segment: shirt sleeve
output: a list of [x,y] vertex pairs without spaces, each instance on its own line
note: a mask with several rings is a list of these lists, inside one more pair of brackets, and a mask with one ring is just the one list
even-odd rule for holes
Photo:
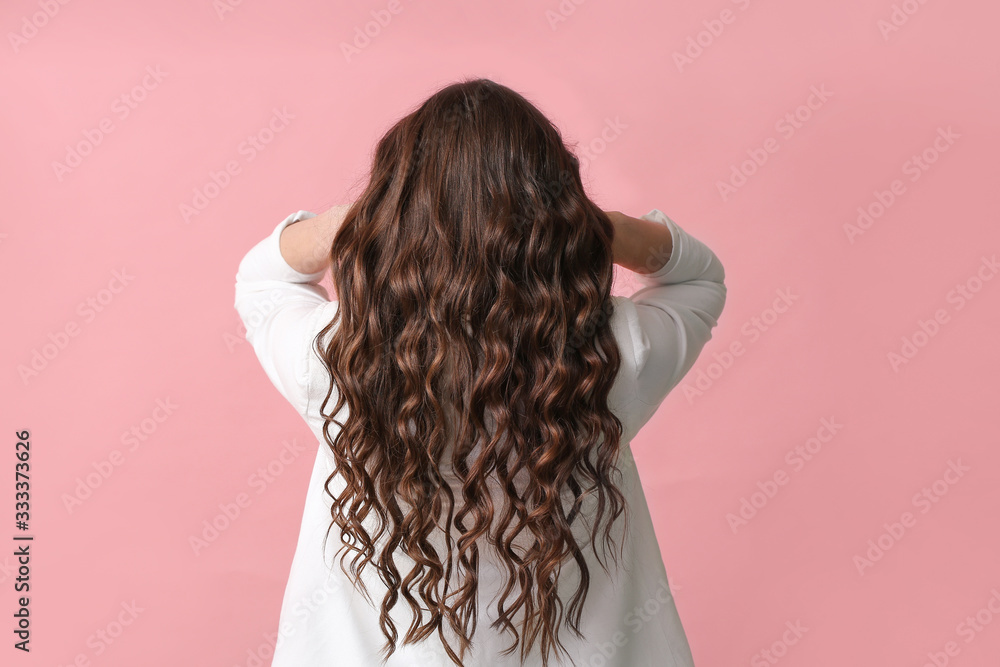
[[634,315],[630,317],[632,345],[636,370],[636,396],[644,409],[643,424],[659,405],[688,372],[711,337],[726,302],[725,272],[722,263],[710,248],[683,229],[658,209],[654,209],[641,218],[667,226],[671,231],[672,247],[668,261],[654,273],[637,275],[644,286],[628,298],[634,306]]
[[326,289],[318,284],[327,271],[308,274],[298,272],[290,266],[280,253],[279,238],[283,229],[293,223],[316,216],[313,212],[299,211],[282,220],[270,234],[250,249],[240,262],[235,283],[235,307],[246,329],[246,336],[266,374],[281,394],[302,414],[306,411],[308,384],[308,356],[311,352],[310,319],[319,308],[330,302]]

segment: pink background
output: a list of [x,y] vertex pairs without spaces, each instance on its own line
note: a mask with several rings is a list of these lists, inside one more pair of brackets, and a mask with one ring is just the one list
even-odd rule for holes
[[[633,445],[675,596],[698,667],[772,664],[809,666],[934,664],[993,666],[1000,651],[1000,575],[998,405],[1000,281],[982,260],[1000,252],[996,182],[1000,149],[1000,53],[995,40],[1000,8],[988,2],[896,2],[898,29],[883,33],[895,10],[892,0],[825,2],[429,2],[346,2],[235,0],[170,2],[11,0],[0,7],[4,147],[0,255],[4,314],[2,540],[0,572],[4,665],[267,666],[317,442],[259,368],[232,305],[239,258],[290,213],[347,203],[364,177],[373,143],[397,119],[439,87],[465,76],[488,76],[527,95],[588,155],[585,176],[596,203],[637,215],[658,207],[716,251],[726,267],[729,300],[712,342]],[[14,432],[31,431],[31,654],[12,650]],[[242,495],[251,502],[198,554],[188,541]],[[373,19],[372,11],[392,18],[349,60],[340,49]],[[267,128],[275,108],[293,115],[254,155],[243,142]],[[68,508],[65,501],[89,474],[112,467],[89,497]],[[755,154],[767,159],[726,196],[718,187]],[[845,229],[879,199],[893,202],[852,240]],[[212,195],[188,222],[180,212],[198,193]],[[895,369],[889,353],[903,354],[904,337],[920,347]],[[56,172],[79,144],[78,166]],[[781,119],[798,111],[802,120],[792,133]],[[678,66],[674,55],[690,47],[694,57]],[[37,351],[40,371],[22,378]],[[306,451],[278,458],[292,441]],[[831,438],[822,419],[843,425]],[[909,161],[926,152],[925,171]],[[615,291],[633,289],[624,274]],[[809,461],[794,453],[812,444]],[[225,182],[227,162],[240,169]]]

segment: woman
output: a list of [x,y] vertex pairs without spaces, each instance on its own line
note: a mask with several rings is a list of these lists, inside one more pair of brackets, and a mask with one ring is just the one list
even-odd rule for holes
[[[291,214],[243,258],[236,277],[236,306],[264,372],[306,421],[320,443],[281,613],[273,667],[400,665],[466,665],[691,666],[692,658],[670,589],[629,443],[693,364],[715,327],[726,300],[723,266],[712,251],[656,209],[640,218],[598,208],[584,192],[577,161],[556,129],[524,96],[489,80],[477,79],[446,86],[393,126],[377,145],[367,188],[351,206]],[[614,263],[639,273],[645,287],[628,298],[610,295]],[[328,268],[338,299],[332,302],[319,282]]]

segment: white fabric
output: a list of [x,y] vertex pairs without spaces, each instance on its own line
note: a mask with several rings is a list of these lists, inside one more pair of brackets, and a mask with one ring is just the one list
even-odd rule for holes
[[[643,490],[628,443],[690,369],[712,333],[725,304],[724,268],[715,253],[656,208],[642,217],[670,227],[674,246],[668,262],[654,274],[637,274],[644,286],[628,298],[615,296],[612,327],[622,354],[622,366],[611,394],[611,406],[624,428],[619,465],[632,518],[618,574],[610,562],[608,576],[587,549],[591,580],[581,624],[585,639],[579,639],[564,626],[558,634],[573,660],[550,660],[549,665],[576,665],[580,667],[692,667],[692,655],[675,606]],[[242,258],[236,277],[235,306],[246,327],[246,335],[269,379],[302,416],[317,438],[318,448],[307,492],[300,533],[282,604],[273,667],[378,666],[396,667],[452,665],[436,634],[416,645],[400,645],[386,663],[379,662],[383,638],[378,623],[378,610],[353,588],[333,557],[340,544],[338,528],[332,528],[325,554],[321,547],[330,521],[330,499],[322,487],[332,469],[332,456],[323,438],[320,406],[325,395],[329,376],[311,347],[315,335],[332,319],[338,305],[318,283],[325,273],[301,274],[290,267],[279,251],[279,237],[284,227],[317,214],[300,210],[283,220]],[[521,664],[516,650],[507,657],[499,653],[511,643],[511,635],[491,629],[502,573],[481,549],[477,628],[472,652],[463,663],[470,667],[507,667]],[[401,639],[412,619],[408,603],[401,599],[391,613]],[[385,588],[369,569],[365,579],[375,605],[380,605]],[[564,571],[566,603],[577,582],[565,572],[577,570],[571,563]],[[525,665],[542,665],[536,649]],[[337,419],[346,418],[346,406]]]

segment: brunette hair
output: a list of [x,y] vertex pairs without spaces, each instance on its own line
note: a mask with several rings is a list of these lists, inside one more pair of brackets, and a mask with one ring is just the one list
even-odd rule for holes
[[[552,652],[566,651],[558,637],[564,610],[557,588],[564,563],[575,560],[580,578],[564,619],[576,636],[591,577],[583,551],[589,544],[606,572],[595,545],[613,545],[612,523],[628,509],[615,481],[622,426],[606,401],[622,361],[611,329],[614,228],[609,217],[585,195],[577,158],[565,145],[558,129],[523,95],[488,79],[471,79],[443,87],[389,129],[378,142],[366,187],[350,208],[330,247],[332,280],[338,299],[337,312],[313,342],[331,377],[321,409],[324,436],[337,465],[323,487],[332,499],[330,528],[340,526],[340,568],[371,602],[360,573],[372,565],[386,587],[379,622],[386,639],[383,662],[395,651],[398,634],[389,612],[402,597],[410,605],[414,619],[401,642],[417,643],[437,631],[450,659],[460,666],[476,629],[480,549],[489,545],[506,576],[493,627],[510,632],[523,662],[537,639],[544,666]],[[579,517],[593,522],[580,537],[571,530]],[[413,568],[401,575],[396,558],[408,559]],[[446,629],[457,637],[457,654],[444,635]],[[353,552],[350,574],[343,566],[348,552]],[[331,422],[341,427],[335,438],[330,437]],[[346,404],[346,421],[336,419]],[[336,405],[326,410],[336,390]]]

